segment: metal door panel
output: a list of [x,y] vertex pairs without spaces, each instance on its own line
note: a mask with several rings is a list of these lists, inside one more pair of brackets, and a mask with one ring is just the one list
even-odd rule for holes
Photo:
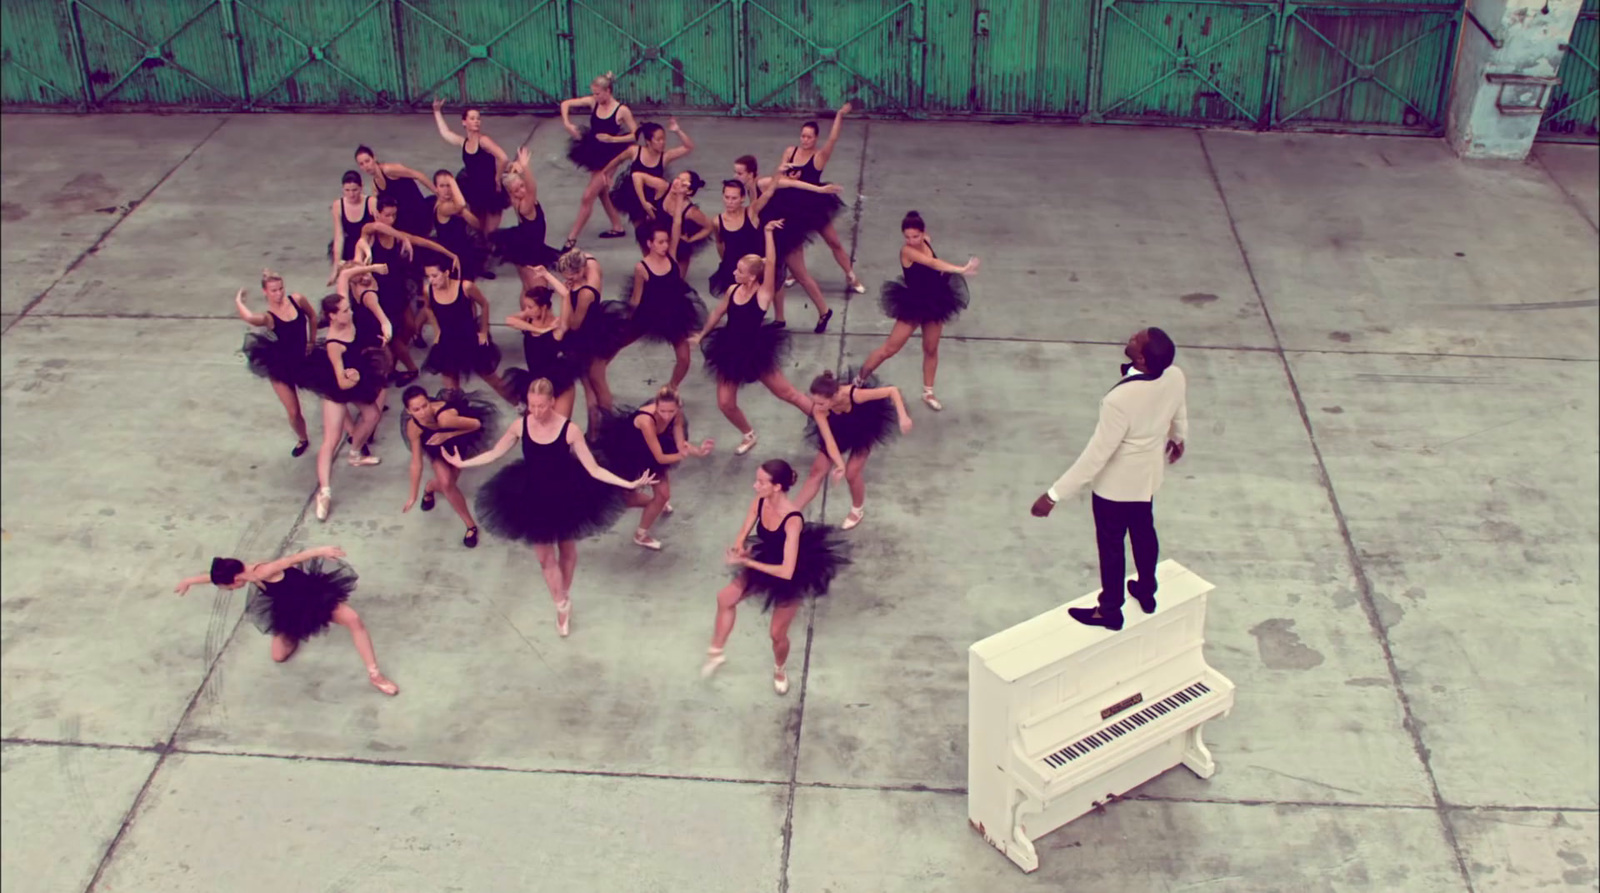
[[749,108],[756,111],[815,111],[835,108],[848,100],[869,111],[911,111],[919,102],[922,78],[921,4],[912,0],[887,0],[881,3],[818,4],[804,0],[745,0]]
[[570,92],[571,66],[565,40],[565,10],[562,2],[543,0],[514,4],[485,2],[465,3],[454,0],[396,0],[399,39],[403,47],[406,99],[421,104],[439,96],[483,106],[546,106],[560,101]]
[[617,77],[619,98],[637,108],[667,107],[725,112],[739,105],[737,5],[736,0],[676,0],[672,2],[646,2],[642,0],[570,0],[575,85],[581,92],[593,77],[612,71]]
[[1085,112],[1094,16],[1099,4],[1093,0],[1020,0],[1002,5],[982,0],[932,0],[927,5],[927,60],[922,109],[926,111],[1016,115],[1079,115]]
[[1100,21],[1099,45],[1095,55],[1097,71],[1093,110],[1086,118],[1091,121],[1152,122],[1187,122],[1258,126],[1262,120],[1263,91],[1268,69],[1268,52],[1278,16],[1276,4],[1207,2],[1203,0],[1104,0]]
[[392,4],[389,0],[233,0],[248,93],[252,105],[267,107],[318,107],[369,108],[386,106],[400,98],[399,73],[394,54]]
[[1362,4],[1347,6],[1289,4],[1284,33],[1284,67],[1277,96],[1273,125],[1282,128],[1348,128],[1352,125],[1436,133],[1443,131],[1447,93],[1461,9],[1448,6]]
[[58,2],[7,2],[0,5],[0,100],[8,106],[81,107],[87,101],[82,88],[82,78],[66,5]]
[[1593,143],[1600,140],[1600,0],[1587,0],[1568,40],[1565,54],[1558,72],[1560,83],[1552,89],[1546,112],[1541,123],[1539,138],[1548,140]]
[[96,104],[140,104],[199,107],[236,107],[244,103],[243,86],[240,82],[236,44],[223,36],[234,32],[220,0],[152,0],[119,4],[112,0],[70,0],[69,6],[78,26],[91,100]]

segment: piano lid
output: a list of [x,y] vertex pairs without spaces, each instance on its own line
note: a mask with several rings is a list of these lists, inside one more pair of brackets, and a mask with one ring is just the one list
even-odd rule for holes
[[1153,619],[1203,595],[1216,587],[1170,558],[1157,565],[1158,607],[1155,615],[1145,615],[1130,596],[1124,608],[1125,627],[1119,632],[1083,625],[1070,617],[1067,610],[1072,607],[1092,607],[1098,603],[1099,588],[1073,601],[970,645],[969,651],[981,659],[989,670],[1005,682],[1013,682],[1114,636],[1126,635],[1144,621]]

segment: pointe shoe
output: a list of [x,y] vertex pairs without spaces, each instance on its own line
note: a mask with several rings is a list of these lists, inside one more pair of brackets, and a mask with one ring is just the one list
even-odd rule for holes
[[315,502],[315,512],[316,516],[319,521],[326,521],[330,512],[331,504],[331,488],[324,487],[319,490]]
[[776,666],[774,674],[774,686],[775,692],[779,695],[786,695],[789,689],[789,681],[783,666]]
[[558,617],[557,620],[558,632],[561,637],[568,637],[570,632],[571,606],[570,599],[557,608]]
[[348,462],[353,467],[374,466],[381,463],[381,458],[352,451],[348,455]]
[[633,537],[633,543],[643,548],[654,551],[661,551],[663,547],[661,543],[648,535],[648,533],[642,530],[637,530]]
[[794,286],[796,281],[794,277],[790,276],[785,278],[784,285],[785,288],[792,287]]
[[933,389],[925,387],[922,396],[922,401],[935,411],[942,411],[943,407],[939,400],[935,397]]
[[721,665],[726,662],[726,657],[722,648],[709,648],[707,654],[707,658],[701,669],[701,674],[702,678],[710,678]]
[[864,507],[853,507],[841,525],[841,529],[847,531],[852,529],[860,524],[864,519]]
[[848,285],[850,291],[856,294],[862,294],[866,293],[866,287],[858,280]]
[[663,515],[669,515],[673,514],[675,510],[670,502],[667,502],[663,507]]
[[756,446],[759,438],[756,432],[752,429],[750,432],[744,435],[735,451],[737,455],[744,455]]
[[382,673],[376,668],[369,668],[369,680],[373,686],[385,694],[391,696],[396,696],[399,692],[398,686],[391,681],[384,677]]

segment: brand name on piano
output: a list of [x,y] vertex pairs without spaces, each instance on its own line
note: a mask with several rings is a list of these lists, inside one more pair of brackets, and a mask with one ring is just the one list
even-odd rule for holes
[[1101,719],[1104,720],[1123,712],[1135,705],[1142,703],[1142,693],[1135,693],[1135,694],[1103,709],[1100,713]]

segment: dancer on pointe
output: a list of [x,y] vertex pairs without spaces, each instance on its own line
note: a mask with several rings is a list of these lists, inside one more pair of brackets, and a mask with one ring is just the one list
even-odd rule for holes
[[[673,161],[688,155],[694,150],[694,142],[679,126],[675,118],[670,118],[666,129],[654,122],[643,124],[637,132],[639,143],[617,155],[602,173],[608,182],[615,177],[615,173],[622,165],[627,164],[627,173],[619,179],[611,194],[613,206],[628,217],[637,228],[650,219],[643,208],[646,198],[643,181],[634,177],[638,172],[663,180],[667,179],[666,166]],[[669,130],[678,136],[681,145],[670,150],[666,148],[667,139],[666,134]],[[569,241],[567,248],[572,247],[574,243]]]
[[818,452],[795,506],[803,510],[817,494],[831,464],[833,480],[846,479],[852,498],[852,507],[841,527],[849,531],[864,520],[864,468],[875,446],[885,443],[894,436],[896,416],[900,433],[909,433],[913,425],[898,387],[878,387],[875,378],[867,378],[863,385],[841,384],[830,370],[813,380],[809,389],[815,405],[806,432],[807,440]]
[[421,501],[421,511],[428,512],[435,507],[436,494],[442,493],[466,526],[463,545],[474,549],[478,543],[479,530],[458,484],[461,471],[442,458],[441,448],[447,444],[465,458],[472,458],[487,449],[490,434],[496,426],[497,413],[493,405],[469,393],[446,388],[433,398],[421,387],[411,386],[401,395],[405,412],[401,422],[402,434],[411,447],[409,497],[401,512],[408,513],[416,502],[423,469],[424,455],[431,464],[435,476],[427,485]]
[[516,267],[523,291],[542,283],[542,277],[533,272],[534,268],[554,264],[560,253],[546,244],[547,223],[538,195],[538,185],[529,165],[528,147],[522,146],[503,179],[514,211],[519,219],[516,225],[495,231],[491,240],[499,256]]
[[568,351],[568,342],[575,337],[558,317],[553,296],[559,295],[563,304],[568,300],[566,285],[541,266],[536,270],[544,281],[527,289],[520,298],[520,311],[506,318],[507,325],[522,332],[525,367],[508,369],[507,380],[515,393],[525,393],[527,383],[542,377],[552,382],[555,412],[562,417],[571,418],[577,393],[574,384],[578,377],[578,364]]
[[[626,235],[619,212],[612,202],[607,171],[612,170],[611,163],[634,143],[637,125],[629,108],[614,97],[615,76],[609,71],[591,81],[591,96],[563,100],[560,109],[563,125],[573,137],[567,156],[578,168],[589,172],[590,178],[580,201],[580,208],[565,244],[565,250],[571,250],[576,244],[592,213],[594,201],[599,198],[609,219],[610,229],[600,234],[603,239],[620,238]],[[588,129],[581,129],[572,123],[569,113],[582,108],[591,109]]]
[[883,283],[880,294],[883,311],[896,321],[885,342],[871,353],[860,369],[858,383],[903,348],[914,331],[921,328],[923,353],[923,402],[936,412],[944,408],[934,395],[939,348],[943,327],[969,305],[966,277],[977,272],[980,260],[972,256],[964,267],[939,260],[927,235],[925,222],[917,211],[911,210],[904,216],[901,226],[904,242],[898,254],[903,277]]
[[[318,455],[319,488],[315,506],[317,520],[326,521],[331,507],[331,473],[333,456],[343,435],[349,433],[351,445],[348,462],[353,467],[377,465],[381,459],[362,453],[381,416],[377,403],[383,390],[383,376],[377,367],[381,352],[358,349],[357,327],[349,298],[333,293],[322,300],[322,310],[329,329],[321,354],[314,356],[309,377],[312,389],[322,396],[323,436]],[[348,416],[348,407],[358,410],[358,420],[352,425]]]
[[338,547],[324,545],[276,561],[247,563],[235,558],[214,558],[209,572],[180,580],[174,591],[183,597],[191,586],[210,582],[221,589],[232,590],[254,583],[245,609],[260,630],[271,635],[271,656],[275,662],[286,662],[304,641],[321,633],[332,623],[346,627],[366,667],[371,684],[388,696],[398,695],[400,689],[380,672],[370,637],[358,613],[346,603],[357,582],[359,576],[343,559],[346,553]]
[[735,568],[735,578],[718,592],[714,632],[701,676],[708,677],[727,659],[723,650],[735,624],[737,603],[751,594],[765,594],[765,609],[773,613],[770,629],[774,659],[773,689],[780,695],[786,694],[790,684],[784,667],[791,647],[787,631],[806,595],[825,596],[840,567],[849,563],[848,546],[839,540],[831,526],[804,521],[800,509],[789,501],[788,492],[797,478],[792,467],[782,459],[764,461],[755,474],[755,497],[745,515],[734,544],[726,552],[726,562]]
[[603,272],[595,256],[573,248],[558,259],[557,270],[567,291],[567,302],[561,313],[562,322],[566,325],[567,354],[576,363],[584,389],[591,441],[599,423],[601,410],[611,408],[614,404],[607,377],[608,366],[627,338],[629,308],[625,302],[614,300],[603,300]]
[[476,107],[468,106],[461,114],[463,133],[454,132],[444,118],[442,112],[445,101],[437,98],[433,104],[435,123],[442,138],[448,143],[461,148],[463,167],[457,174],[457,179],[469,206],[480,223],[481,230],[486,236],[498,230],[503,211],[510,203],[502,184],[502,179],[510,157],[492,138],[482,131],[482,114]]
[[332,263],[332,268],[326,284],[332,286],[335,281],[341,264],[354,259],[356,246],[361,239],[364,226],[375,220],[376,198],[365,195],[362,176],[358,170],[348,170],[342,176],[341,195],[330,207],[333,217],[333,237],[329,244],[328,255]]
[[492,311],[487,299],[474,283],[453,278],[449,264],[440,258],[430,258],[425,262],[424,271],[427,277],[427,294],[421,322],[433,324],[438,336],[423,365],[425,370],[442,375],[448,389],[459,389],[464,378],[476,374],[505,400],[514,403],[519,395],[510,391],[498,373],[501,356],[500,350],[493,340],[489,322]]
[[299,458],[309,447],[308,433],[297,389],[305,385],[308,359],[313,354],[317,315],[308,300],[301,294],[286,295],[283,277],[270,271],[263,271],[261,285],[267,304],[266,310],[259,314],[252,313],[245,302],[245,289],[240,289],[236,296],[236,313],[249,325],[266,328],[266,333],[247,332],[242,350],[253,373],[268,380],[287,413],[289,423],[298,439],[290,454]]
[[[735,283],[727,288],[702,330],[690,340],[701,345],[705,370],[717,380],[717,403],[724,415],[743,435],[735,455],[744,455],[757,444],[758,436],[738,404],[737,395],[743,385],[759,381],[777,397],[810,415],[813,402],[798,391],[782,373],[780,366],[790,347],[788,332],[781,327],[764,324],[775,293],[777,269],[775,239],[784,222],[775,219],[764,225],[765,257],[748,254],[735,267]],[[721,330],[714,327],[725,315],[727,323]]]
[[556,608],[558,632],[564,637],[570,633],[571,591],[577,560],[576,540],[609,529],[625,510],[624,490],[636,490],[656,482],[648,473],[630,482],[599,466],[578,429],[554,411],[553,384],[547,379],[535,379],[526,386],[526,413],[512,423],[494,447],[473,459],[464,459],[447,445],[442,453],[448,462],[459,468],[490,464],[520,443],[523,458],[503,468],[478,490],[475,507],[483,526],[498,537],[532,544]]
[[671,514],[669,469],[688,457],[707,457],[715,447],[715,441],[707,438],[697,447],[688,439],[688,424],[677,391],[663,386],[652,401],[636,408],[626,407],[605,414],[595,443],[615,473],[622,477],[651,475],[657,478],[648,497],[638,490],[628,496],[628,506],[642,509],[640,524],[633,536],[634,545],[659,552],[663,545],[649,534],[651,528],[661,514]]
[[673,345],[675,364],[668,386],[677,389],[689,371],[691,360],[689,337],[703,326],[706,311],[703,300],[682,277],[674,256],[681,235],[682,217],[681,211],[673,220],[670,230],[658,224],[652,224],[642,244],[647,254],[634,268],[629,304],[632,309],[628,333],[622,348],[641,338]]
[[355,149],[354,158],[361,171],[371,178],[374,185],[376,204],[387,198],[394,198],[398,206],[396,228],[413,235],[426,237],[433,229],[430,213],[430,202],[421,190],[434,191],[434,184],[419,171],[399,163],[378,161],[373,150],[364,144]]

